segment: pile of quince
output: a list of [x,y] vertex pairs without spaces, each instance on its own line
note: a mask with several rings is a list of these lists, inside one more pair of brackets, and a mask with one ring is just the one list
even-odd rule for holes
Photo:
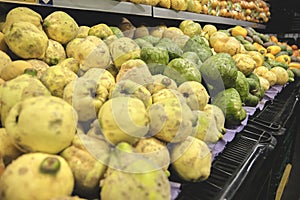
[[[1,199],[58,199],[62,198],[79,199],[99,198],[104,199],[171,199],[170,168],[184,181],[203,181],[209,177],[212,160],[212,153],[208,145],[213,144],[220,140],[225,132],[225,116],[221,109],[215,105],[209,103],[210,97],[206,88],[201,82],[201,74],[198,68],[202,61],[195,52],[183,51],[183,41],[189,40],[194,32],[190,30],[190,37],[179,28],[156,27],[152,30],[143,28],[135,28],[131,36],[132,29],[122,30],[123,24],[118,27],[102,23],[91,26],[79,26],[71,15],[62,11],[54,11],[43,19],[39,13],[26,7],[16,7],[8,12],[5,21],[1,26],[0,76],[1,80],[0,93],[1,136],[0,145],[1,164],[0,187]],[[206,57],[213,54],[204,36],[205,53]],[[173,36],[177,36],[177,42],[173,43]]]
[[[249,34],[239,35],[242,29],[218,30],[215,26],[208,24],[203,27],[198,23],[191,20],[182,21],[177,27],[169,27],[162,25],[155,27],[135,26],[125,18],[119,26],[113,26],[102,23],[91,26],[79,25],[71,15],[63,11],[54,11],[43,19],[39,13],[26,7],[16,7],[7,14],[5,21],[1,26],[0,39],[0,76],[1,80],[0,93],[1,102],[0,107],[1,125],[0,156],[1,166],[0,189],[1,199],[59,199],[64,197],[74,199],[89,199],[93,198],[110,199],[170,199],[171,193],[170,179],[175,175],[186,181],[203,181],[209,177],[213,156],[209,146],[218,142],[226,131],[225,125],[239,125],[245,117],[245,111],[242,106],[249,101],[254,107],[263,96],[263,91],[275,84],[285,84],[292,79],[281,78],[288,72],[283,66],[281,71],[275,70],[277,66],[261,69],[269,58],[258,49],[248,50],[242,40]],[[272,73],[273,79],[268,79],[266,73]],[[170,174],[170,167],[175,174]],[[17,193],[14,188],[19,188]]]

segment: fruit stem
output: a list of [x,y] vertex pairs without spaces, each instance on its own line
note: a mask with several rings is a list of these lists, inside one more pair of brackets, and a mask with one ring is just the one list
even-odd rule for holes
[[40,166],[40,171],[43,173],[50,174],[54,174],[58,172],[60,168],[60,163],[59,159],[58,159],[54,157],[49,157],[45,158],[42,162]]

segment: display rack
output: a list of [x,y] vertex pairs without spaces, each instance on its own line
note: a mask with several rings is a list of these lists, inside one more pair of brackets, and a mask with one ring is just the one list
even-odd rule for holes
[[6,2],[24,4],[24,3],[28,4],[44,6],[59,7],[75,9],[83,10],[98,11],[102,12],[111,13],[127,14],[141,16],[146,16],[154,18],[154,20],[162,19],[179,20],[184,20],[189,19],[200,22],[213,23],[217,24],[230,25],[234,25],[249,26],[255,28],[261,29],[265,29],[266,25],[258,23],[251,22],[229,18],[210,15],[196,13],[184,11],[177,11],[170,9],[163,8],[140,4],[136,4],[129,2],[118,1],[110,0],[72,0],[54,0],[48,1],[42,0],[34,2],[27,2],[15,0],[16,1],[8,0],[10,1],[2,0],[0,2]]

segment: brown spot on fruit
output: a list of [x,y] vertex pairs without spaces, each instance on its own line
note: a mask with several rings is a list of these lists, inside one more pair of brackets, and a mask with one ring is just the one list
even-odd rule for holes
[[18,171],[18,173],[20,176],[26,174],[28,172],[28,168],[24,167],[21,167]]

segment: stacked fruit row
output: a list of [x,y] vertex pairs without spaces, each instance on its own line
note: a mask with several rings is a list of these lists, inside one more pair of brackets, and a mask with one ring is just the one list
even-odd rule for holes
[[[294,76],[281,62],[264,55],[262,51],[257,49],[247,50],[244,39],[251,35],[245,32],[243,27],[236,27],[226,30],[218,30],[215,26],[208,24],[203,27],[198,23],[190,20],[182,21],[178,27],[159,26],[155,27],[135,27],[128,20],[124,20],[118,27],[101,23],[90,26],[78,25],[71,15],[62,11],[56,11],[43,18],[37,12],[25,7],[11,9],[1,27],[0,38],[0,76],[1,80],[0,93],[1,102],[0,109],[2,127],[0,133],[0,159],[1,163],[0,188],[1,199],[89,199],[93,198],[110,199],[170,199],[171,191],[169,180],[173,172],[184,181],[203,181],[209,177],[213,154],[208,146],[218,142],[226,131],[226,126],[239,126],[246,116],[243,105],[256,106],[268,88],[274,84],[285,85]],[[273,76],[273,80],[255,71],[268,63],[267,69]]]
[[211,15],[231,18],[241,20],[260,23],[265,23],[269,21],[271,15],[269,5],[263,0],[206,0],[125,0],[137,4],[144,4],[161,7],[178,11],[186,11]]

